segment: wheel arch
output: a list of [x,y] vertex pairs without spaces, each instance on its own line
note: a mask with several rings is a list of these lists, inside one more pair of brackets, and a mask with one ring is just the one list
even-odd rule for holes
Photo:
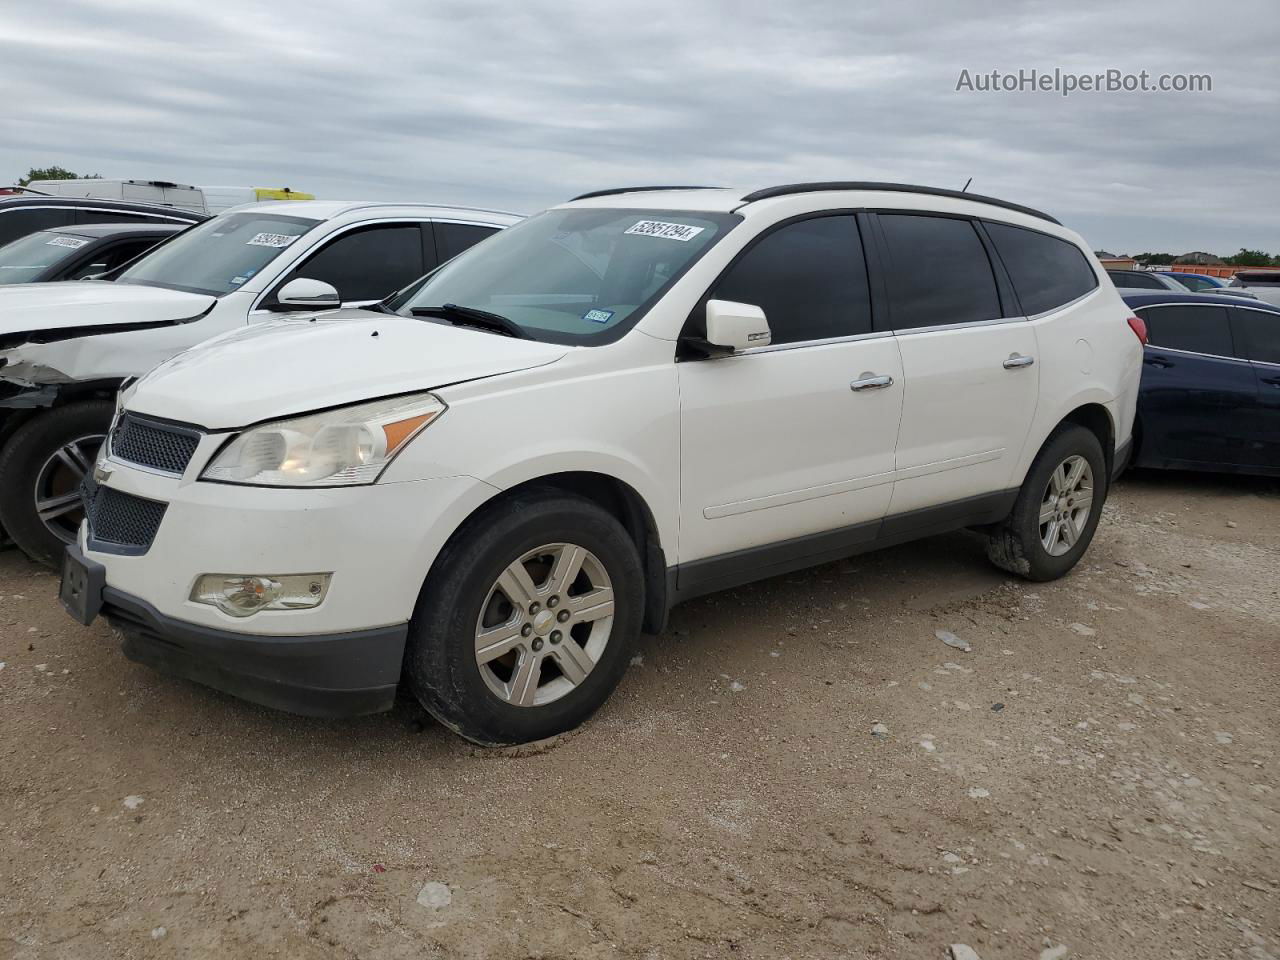
[[1110,411],[1101,403],[1091,402],[1080,405],[1064,416],[1054,428],[1054,431],[1068,423],[1078,424],[1093,432],[1097,437],[1102,448],[1108,479],[1112,476],[1115,454],[1115,426]]
[[485,511],[513,496],[536,490],[552,490],[579,496],[599,506],[620,521],[635,544],[644,570],[645,605],[642,627],[648,633],[658,633],[665,627],[668,610],[667,562],[658,524],[651,508],[644,498],[630,483],[610,474],[589,470],[573,470],[545,474],[528,479],[503,489],[474,509],[456,528],[455,535]]

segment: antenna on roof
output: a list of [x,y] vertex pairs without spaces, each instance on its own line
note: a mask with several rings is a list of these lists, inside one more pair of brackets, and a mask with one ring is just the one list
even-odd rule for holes
[[961,192],[967,192],[968,188],[972,182],[972,176],[966,182]]

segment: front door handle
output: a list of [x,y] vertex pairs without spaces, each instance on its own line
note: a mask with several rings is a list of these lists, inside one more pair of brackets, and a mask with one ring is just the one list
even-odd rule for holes
[[881,389],[891,386],[894,381],[892,376],[886,375],[878,375],[865,371],[858,379],[853,380],[850,384],[851,390],[857,392],[872,389]]
[[1035,362],[1032,356],[1014,354],[1009,355],[1009,358],[1003,361],[1003,367],[1006,369],[1013,369],[1030,366]]

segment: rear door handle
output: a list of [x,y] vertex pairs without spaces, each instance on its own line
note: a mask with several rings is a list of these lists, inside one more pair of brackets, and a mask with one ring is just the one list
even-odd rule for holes
[[1172,362],[1161,357],[1155,356],[1149,356],[1144,359],[1144,364],[1159,368],[1169,368],[1175,365]]
[[894,382],[893,377],[888,375],[877,375],[867,372],[851,382],[850,387],[852,391],[857,392],[873,389],[881,389],[891,386]]
[[1013,369],[1030,366],[1035,362],[1033,357],[1024,355],[1015,354],[1011,354],[1009,358],[1003,361],[1003,367],[1006,369]]

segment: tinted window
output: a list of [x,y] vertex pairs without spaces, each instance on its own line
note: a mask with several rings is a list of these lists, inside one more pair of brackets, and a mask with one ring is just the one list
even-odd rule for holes
[[772,231],[749,248],[717,283],[710,293],[710,298],[756,305],[764,310],[775,344],[867,333],[871,328],[867,275],[857,223],[853,216],[833,216],[794,222]]
[[436,222],[434,227],[438,257],[440,262],[445,262],[497,231],[493,228],[460,224]]
[[323,281],[335,287],[344,302],[382,300],[424,274],[421,227],[416,223],[372,227],[344,233],[326,245],[298,269],[290,274],[290,278],[304,277]]
[[71,208],[15,208],[7,210],[0,210],[0,246],[37,231],[59,226],[66,226],[72,223],[73,213]]
[[1098,286],[1096,274],[1083,253],[1072,243],[1035,231],[1003,224],[987,222],[986,229],[1010,277],[1023,311],[1028,315],[1041,314],[1081,297]]
[[1216,285],[1205,278],[1189,274],[1177,273],[1172,275],[1172,279],[1193,292],[1206,291],[1213,291],[1217,289]]
[[161,238],[147,238],[121,242],[103,248],[90,260],[75,267],[63,278],[69,280],[82,279],[111,271],[127,263],[159,242]]
[[1107,271],[1116,286],[1122,288],[1167,290],[1165,284],[1156,276],[1138,272],[1122,271]]
[[1152,346],[1230,357],[1234,355],[1226,308],[1218,306],[1189,306],[1161,306],[1139,311],[1148,328],[1149,342]]
[[888,248],[889,259],[886,276],[891,306],[891,320],[894,330],[995,319],[1002,316],[996,284],[986,251],[973,225],[969,220],[915,215],[882,214],[879,218]]
[[1241,354],[1252,360],[1276,364],[1280,364],[1280,314],[1271,313],[1247,309],[1238,309],[1233,311],[1234,317],[1234,325],[1241,348]]

